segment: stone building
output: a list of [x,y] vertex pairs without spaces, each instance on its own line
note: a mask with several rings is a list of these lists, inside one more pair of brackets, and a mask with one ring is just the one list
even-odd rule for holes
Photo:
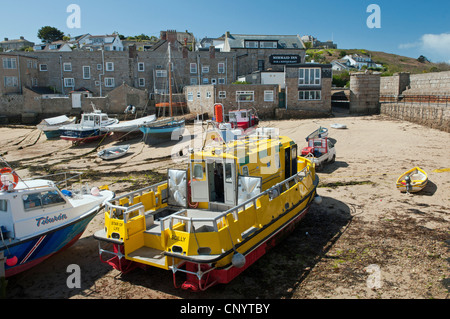
[[209,117],[214,117],[214,104],[219,103],[223,105],[225,112],[237,109],[256,109],[260,118],[274,118],[274,111],[278,106],[278,85],[272,84],[263,85],[247,84],[216,84],[214,85],[190,86],[185,87],[185,95],[189,112],[195,114],[201,114],[208,113]]
[[304,63],[290,66],[286,66],[285,77],[285,111],[278,111],[280,117],[284,113],[286,114],[282,116],[292,116],[297,111],[303,111],[296,115],[304,117],[327,116],[331,113],[331,87],[332,77],[331,64]]
[[0,56],[0,95],[9,94],[21,94],[24,86],[29,87],[33,87],[38,86],[38,62],[36,58],[13,53],[2,53]]
[[25,37],[21,36],[20,39],[15,39],[9,40],[8,38],[4,38],[4,39],[5,40],[0,42],[0,48],[2,48],[4,52],[5,51],[11,50],[12,51],[18,51],[25,48],[34,46],[34,43],[23,38]]
[[301,39],[298,35],[252,35],[232,34],[226,32],[222,51],[227,52],[236,52],[236,62],[237,76],[246,75],[258,70],[261,71],[267,70],[276,71],[284,71],[284,65],[293,64],[304,63],[305,59],[305,47]]

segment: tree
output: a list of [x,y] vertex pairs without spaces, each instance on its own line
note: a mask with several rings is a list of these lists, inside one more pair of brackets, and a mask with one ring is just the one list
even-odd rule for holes
[[64,36],[63,32],[54,27],[49,26],[45,26],[38,30],[38,35],[37,33],[38,38],[42,40],[44,44],[45,43],[50,43],[55,41],[62,40]]
[[429,61],[425,56],[421,55],[417,58],[417,62],[418,61],[421,63],[429,62]]

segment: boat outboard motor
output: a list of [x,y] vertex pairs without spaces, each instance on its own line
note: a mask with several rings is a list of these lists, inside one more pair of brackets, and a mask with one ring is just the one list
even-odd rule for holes
[[409,193],[412,189],[411,181],[410,176],[406,176],[405,178],[406,186],[406,191]]

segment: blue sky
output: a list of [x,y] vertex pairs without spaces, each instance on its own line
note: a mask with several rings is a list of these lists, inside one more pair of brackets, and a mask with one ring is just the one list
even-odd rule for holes
[[[0,40],[6,37],[13,39],[23,36],[28,40],[38,43],[37,32],[39,28],[45,25],[55,26],[66,34],[77,35],[85,33],[96,34],[111,33],[115,31],[125,35],[145,34],[158,36],[161,30],[174,29],[178,31],[191,31],[197,38],[210,37],[219,37],[227,31],[239,34],[289,34],[312,35],[323,41],[332,39],[338,44],[338,48],[347,49],[357,48],[398,54],[416,58],[420,55],[424,55],[434,62],[446,61],[450,63],[450,2],[430,0],[426,1],[345,0],[341,1],[324,0],[320,1],[284,0],[227,0],[223,1],[211,0],[131,0],[127,1],[109,0],[70,0],[10,1],[0,0],[0,4],[5,1],[7,10],[2,10],[0,21]],[[70,4],[77,4],[81,9],[81,28],[69,28],[66,23],[69,14],[66,10]],[[373,12],[365,12],[370,4],[377,4],[380,8],[381,28],[368,28],[366,20]]]

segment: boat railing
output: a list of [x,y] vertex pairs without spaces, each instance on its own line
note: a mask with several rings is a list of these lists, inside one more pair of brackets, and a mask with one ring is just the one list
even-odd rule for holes
[[[148,192],[152,192],[157,193],[158,187],[164,185],[168,181],[163,181],[156,184],[122,195],[110,200],[105,203],[105,211],[109,211],[111,217],[111,211],[116,217],[122,214],[117,214],[117,210],[124,214],[124,219],[127,219],[128,215],[132,213],[137,210],[137,206],[141,205],[144,207],[142,203],[139,203],[135,205],[129,206],[117,205],[114,203],[118,203],[122,199],[127,198],[129,203],[132,203],[135,197],[140,196]],[[158,201],[158,197],[155,197],[155,200]]]
[[26,182],[38,179],[43,179],[52,181],[57,188],[67,188],[72,185],[73,180],[78,179],[77,183],[78,183],[82,184],[82,180],[81,178],[83,174],[83,172],[73,171],[69,171],[67,172],[63,172],[51,174],[40,176],[35,176],[31,178],[27,178],[21,179],[22,181],[25,185],[27,189],[34,188],[29,186]]

